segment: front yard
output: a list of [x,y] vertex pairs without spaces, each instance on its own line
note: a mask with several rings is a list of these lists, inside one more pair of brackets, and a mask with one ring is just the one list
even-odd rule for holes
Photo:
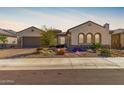
[[[29,55],[25,55],[25,57],[30,58],[43,58],[50,57],[57,58],[61,57],[59,58],[73,57],[71,58],[78,57],[103,57],[101,56],[100,55],[100,51],[93,52],[93,51],[89,49],[90,50],[84,51],[80,51],[82,52],[76,51],[77,52],[64,51],[66,52],[62,54],[58,54],[57,52],[50,49],[45,48],[45,49],[40,50],[40,52],[36,52]],[[119,50],[111,49],[110,52],[111,52],[111,56],[109,57],[124,57],[124,50]]]
[[[71,52],[66,50],[65,52],[65,49],[63,54],[63,50],[62,52],[61,50],[59,55],[56,48],[56,50],[54,49],[49,48],[45,48],[38,50],[35,48],[25,48],[27,49],[23,48],[25,49],[1,49],[0,52],[0,59],[9,58],[48,58],[46,57],[51,58],[51,57],[54,58],[65,58],[63,57],[67,58],[70,57],[74,58],[79,57],[101,57],[100,55],[100,51],[93,52],[93,51],[89,49],[90,50],[85,51],[81,51]],[[118,50],[113,49],[109,50],[111,51],[111,57],[124,57],[124,50]]]

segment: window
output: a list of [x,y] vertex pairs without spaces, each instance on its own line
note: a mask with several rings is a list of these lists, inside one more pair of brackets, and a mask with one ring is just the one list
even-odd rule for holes
[[92,43],[92,34],[87,34],[87,43]]
[[84,43],[84,34],[79,34],[78,39],[79,41],[79,45],[80,44]]
[[60,44],[65,44],[65,37],[60,37]]
[[99,35],[101,34],[95,34],[95,43],[100,43],[101,36]]

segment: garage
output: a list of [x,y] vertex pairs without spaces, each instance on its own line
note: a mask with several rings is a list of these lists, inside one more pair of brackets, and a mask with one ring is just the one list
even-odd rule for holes
[[40,37],[23,37],[23,48],[33,48],[40,47]]
[[44,31],[41,30],[33,26],[28,28],[27,28],[17,33],[18,37],[18,46],[21,48],[36,48],[41,46],[40,43],[40,39],[41,35]]

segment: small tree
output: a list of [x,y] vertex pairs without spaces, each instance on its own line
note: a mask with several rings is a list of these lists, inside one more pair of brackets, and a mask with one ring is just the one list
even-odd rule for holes
[[49,29],[45,27],[43,28],[45,28],[44,32],[41,33],[41,45],[48,46],[54,46],[58,43],[57,42],[56,34],[52,28],[50,29]]
[[4,45],[7,41],[8,43],[7,36],[0,35],[0,40]]
[[1,41],[3,45],[2,45],[3,47],[5,43],[8,42],[7,37],[8,36],[0,35],[0,41]]

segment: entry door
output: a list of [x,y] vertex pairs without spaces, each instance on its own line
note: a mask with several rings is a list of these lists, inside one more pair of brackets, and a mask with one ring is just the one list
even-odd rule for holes
[[115,34],[117,35],[112,35],[112,48],[113,48],[117,49],[121,47],[120,40],[120,34]]

